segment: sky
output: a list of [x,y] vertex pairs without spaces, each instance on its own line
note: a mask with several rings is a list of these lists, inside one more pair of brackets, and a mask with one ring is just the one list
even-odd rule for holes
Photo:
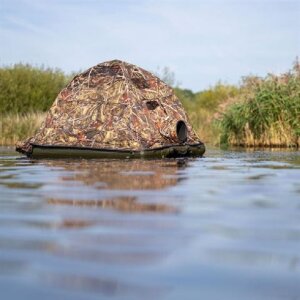
[[265,76],[268,72],[279,73],[289,70],[298,55],[300,57],[300,0],[145,0],[0,0],[0,66],[6,66],[21,62],[61,69],[66,72],[84,70],[96,64],[113,59],[120,59],[140,66],[155,73],[159,68],[168,67],[175,73],[175,77],[180,86],[195,91],[206,89],[220,81],[231,84],[238,84],[242,76],[251,75]]

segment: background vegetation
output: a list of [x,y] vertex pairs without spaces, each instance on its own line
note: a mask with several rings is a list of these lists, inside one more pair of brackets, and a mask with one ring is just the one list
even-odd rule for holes
[[251,76],[244,78],[240,91],[233,99],[230,99],[230,104],[218,117],[221,133],[221,143],[242,146],[294,146],[299,147],[300,143],[300,66],[297,60],[291,70],[285,74],[279,75],[268,74],[265,78]]
[[[191,123],[201,139],[206,143],[244,146],[299,146],[300,142],[300,67],[298,60],[294,63],[293,69],[282,75],[269,74],[264,78],[249,76],[244,78],[239,86],[228,85],[220,82],[206,90],[195,93],[190,90],[180,88],[175,81],[175,75],[167,67],[159,70],[161,79],[173,86],[176,94],[181,101],[189,116]],[[72,75],[64,74],[61,70],[20,64],[12,66],[0,68],[0,144],[9,145],[34,134],[44,118],[45,113],[49,108],[59,92],[71,79]]]
[[42,111],[46,111],[51,105],[58,93],[62,89],[69,79],[63,72],[57,69],[53,69],[41,67],[35,67],[28,65],[18,64],[11,67],[0,68],[0,114],[6,114],[17,113],[21,114],[31,112]]
[[19,141],[25,140],[27,138],[33,136],[35,132],[40,126],[45,117],[46,113],[42,112],[30,112],[25,114],[21,114],[9,113],[1,116],[0,123],[0,145],[15,145]]
[[175,88],[175,92],[178,97],[181,101],[183,105],[186,110],[190,120],[199,137],[206,143],[219,144],[220,136],[221,132],[219,126],[217,122],[215,122],[215,118],[220,108],[220,105],[229,99],[238,95],[239,91],[239,88],[231,85],[221,84],[223,83],[217,83],[216,85],[206,90],[196,93],[185,89]]

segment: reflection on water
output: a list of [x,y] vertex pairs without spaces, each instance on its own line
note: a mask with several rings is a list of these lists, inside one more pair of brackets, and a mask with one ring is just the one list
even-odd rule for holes
[[[67,162],[58,160],[54,161],[44,161],[46,166],[58,168],[61,168],[68,173],[60,178],[64,185],[71,185],[80,183],[81,186],[87,186],[90,188],[120,191],[127,190],[156,190],[163,189],[176,184],[180,180],[175,176],[177,170],[185,165],[185,160],[162,161],[128,160],[102,160],[101,162],[92,160],[86,160],[79,163],[72,161]],[[108,198],[99,198],[99,192],[91,199],[88,190],[82,199],[76,196],[64,193],[64,198],[47,198],[48,204],[97,207],[114,209],[124,212],[162,212],[167,213],[176,212],[177,208],[171,204],[158,202],[154,199],[149,199],[147,202],[139,201],[136,196],[111,196]]]
[[79,163],[75,163],[71,161],[67,162],[57,160],[59,161],[46,161],[45,164],[50,167],[61,167],[66,171],[71,171],[68,175],[61,177],[61,180],[68,181],[79,181],[85,185],[97,187],[101,189],[130,189],[134,190],[138,189],[145,190],[151,189],[152,190],[161,189],[176,184],[178,180],[176,177],[169,177],[169,175],[175,175],[178,168],[182,168],[185,164],[180,161],[162,161],[128,160],[103,160],[100,164],[94,160],[86,160]]
[[300,277],[300,156],[298,151],[232,151],[208,150],[205,158],[185,160],[29,160],[16,155],[12,150],[0,148],[0,299],[218,299],[300,299],[299,281]]
[[60,199],[51,199],[53,198],[48,199],[48,204],[64,205],[87,206],[93,207],[110,208],[118,210],[124,212],[176,212],[176,208],[170,205],[163,204],[141,203],[137,202],[135,197],[116,197],[111,199],[95,200],[82,200]]

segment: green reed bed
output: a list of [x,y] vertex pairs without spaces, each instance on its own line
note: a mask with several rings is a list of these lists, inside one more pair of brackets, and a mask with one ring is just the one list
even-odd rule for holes
[[221,132],[221,143],[226,144],[240,146],[298,147],[300,144],[300,68],[298,63],[295,63],[294,68],[290,71],[284,74],[277,76],[269,73],[265,78],[251,77],[246,77],[243,82],[240,94],[236,96],[232,102],[219,117],[218,122]]

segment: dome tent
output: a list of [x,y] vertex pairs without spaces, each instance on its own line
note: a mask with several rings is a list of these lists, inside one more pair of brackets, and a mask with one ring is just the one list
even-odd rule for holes
[[99,64],[78,75],[60,92],[49,111],[41,127],[35,135],[24,142],[18,144],[16,150],[30,157],[150,157],[163,157],[193,155],[202,155],[205,149],[203,144],[196,135],[190,125],[186,114],[180,102],[171,88],[158,78],[149,72],[134,65],[117,60]]

